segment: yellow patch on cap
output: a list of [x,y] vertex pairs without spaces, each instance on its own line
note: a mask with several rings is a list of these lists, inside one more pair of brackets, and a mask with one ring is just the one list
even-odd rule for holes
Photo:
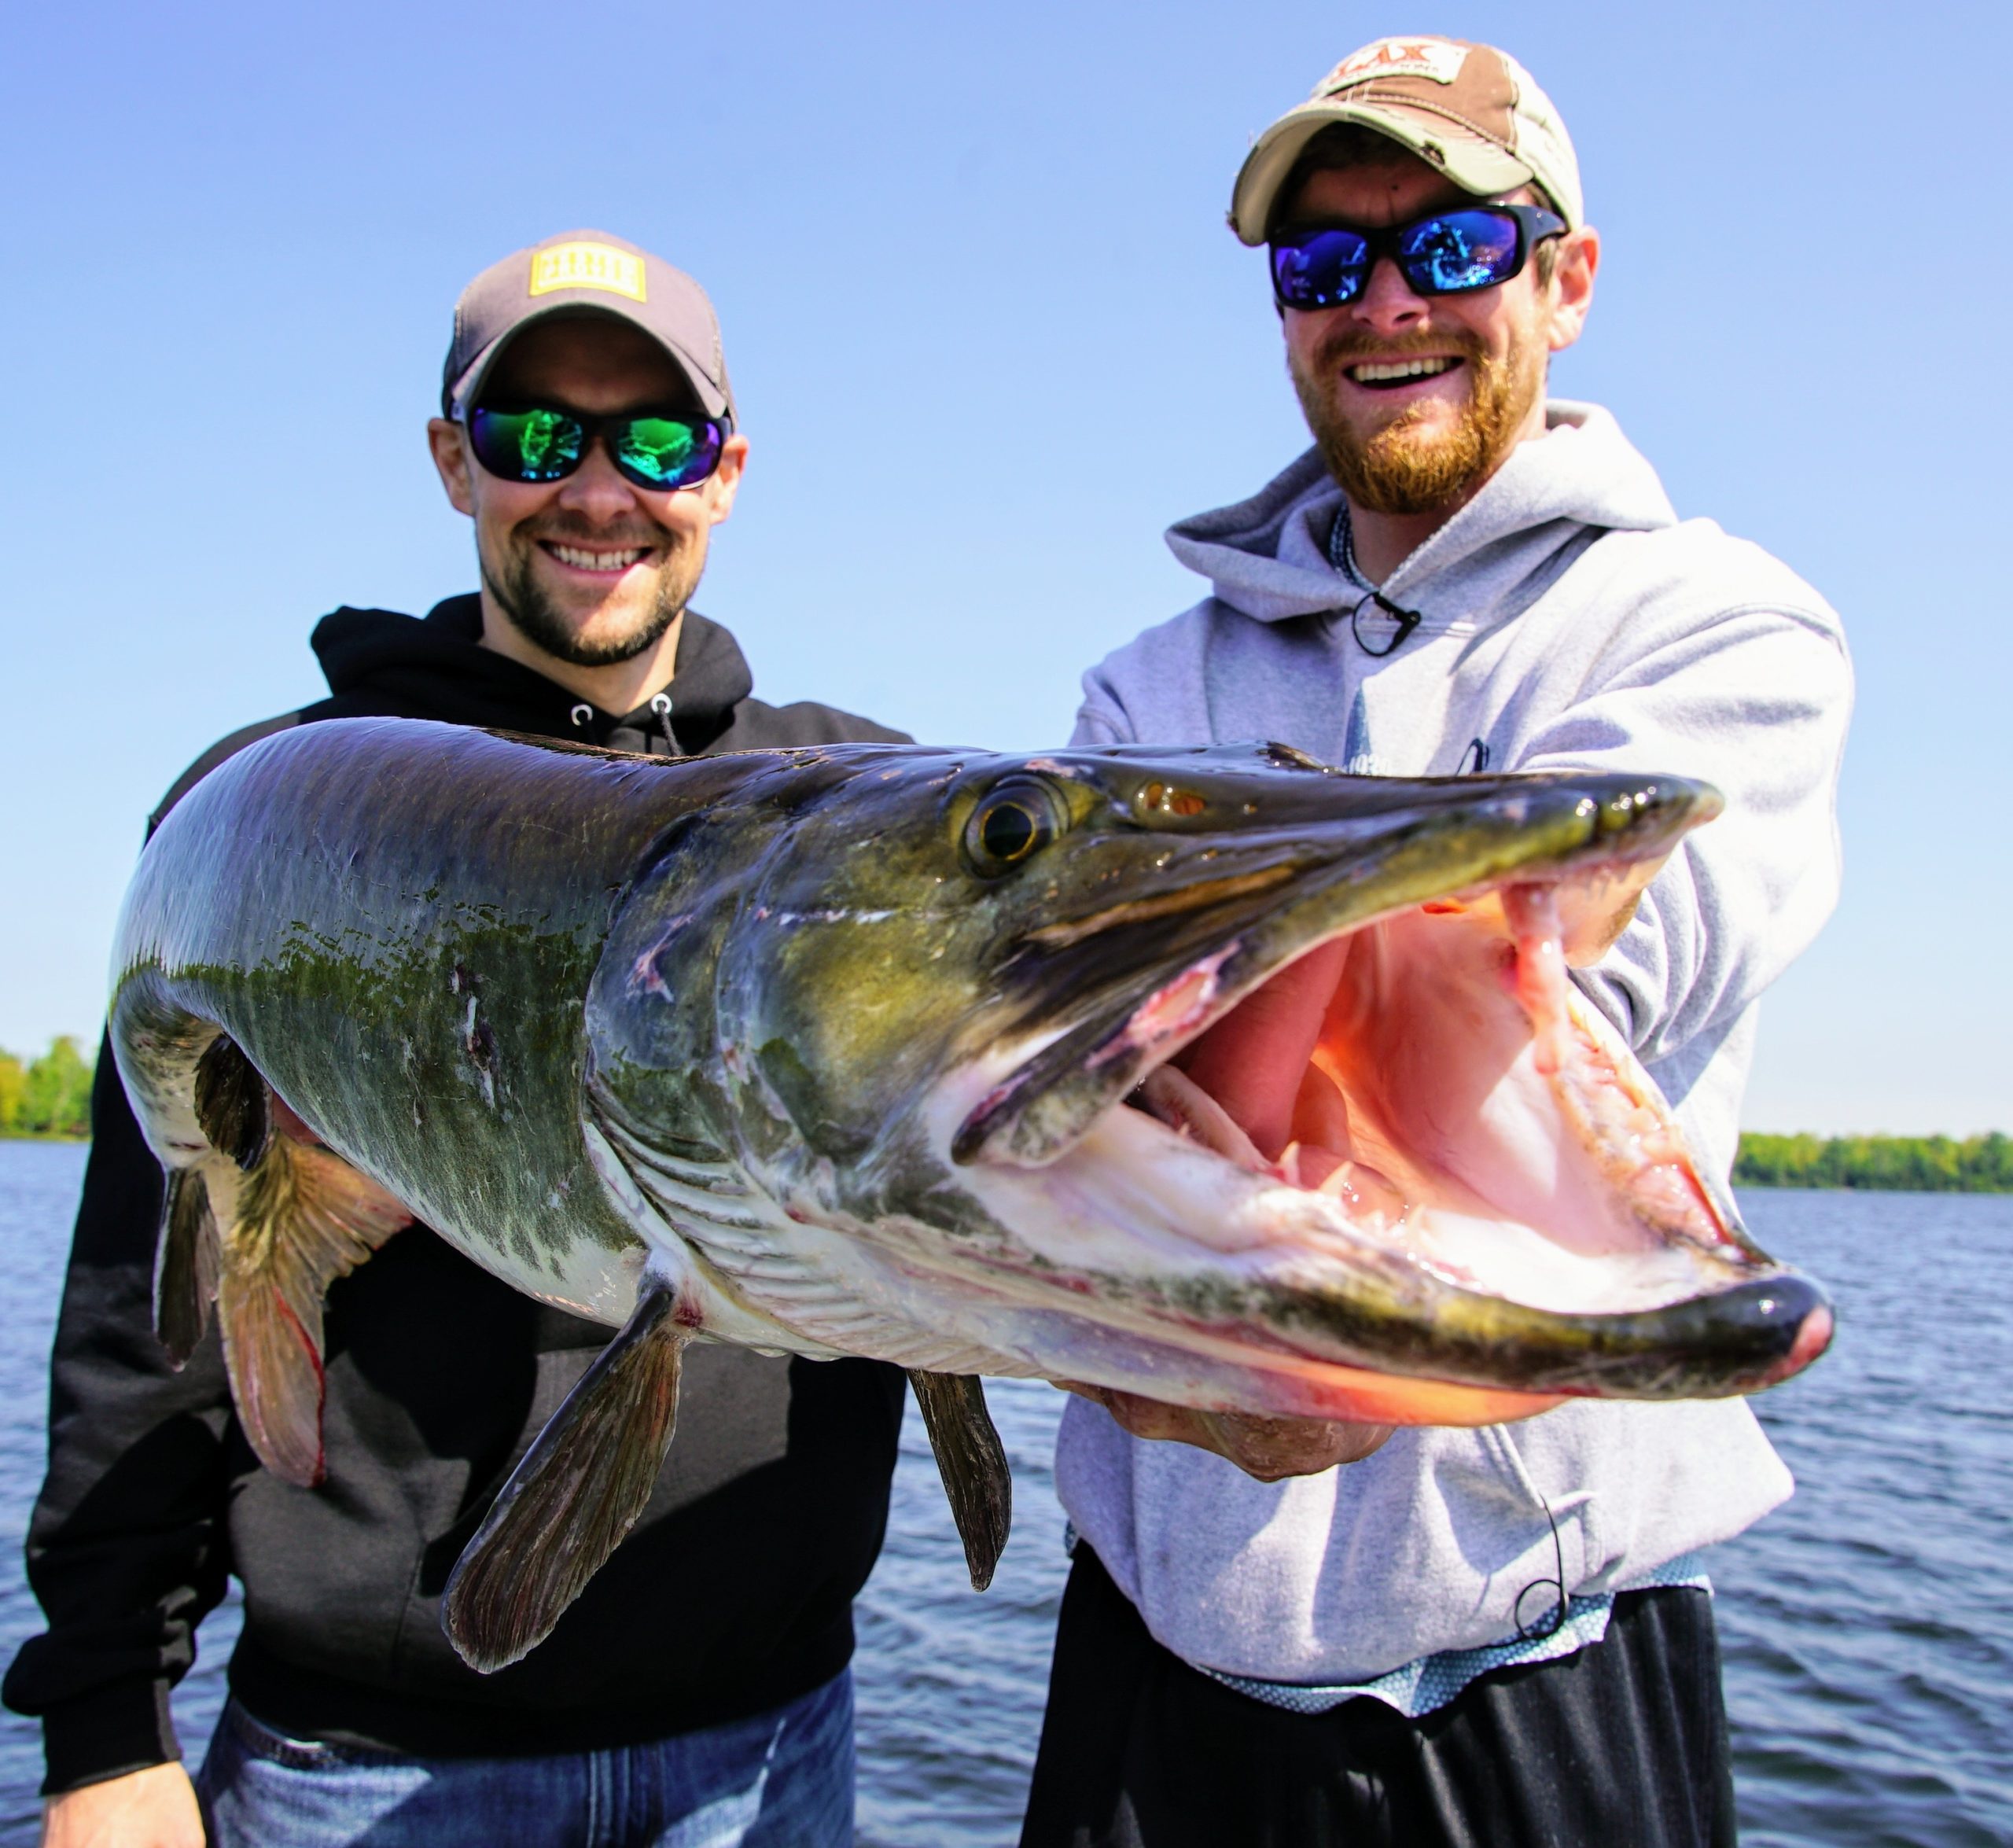
[[642,304],[646,298],[645,267],[642,258],[635,253],[598,242],[581,241],[552,245],[533,253],[528,293],[533,297],[565,289],[583,289],[618,294]]

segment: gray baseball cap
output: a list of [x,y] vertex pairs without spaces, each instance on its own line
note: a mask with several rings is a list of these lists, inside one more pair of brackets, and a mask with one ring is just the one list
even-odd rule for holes
[[1502,50],[1467,41],[1422,35],[1380,40],[1352,53],[1324,75],[1307,100],[1279,118],[1257,138],[1236,179],[1229,222],[1242,243],[1264,243],[1275,205],[1301,154],[1323,129],[1334,123],[1352,123],[1384,135],[1445,172],[1458,186],[1478,197],[1489,197],[1532,184],[1543,191],[1570,228],[1584,223],[1577,158],[1557,110],[1524,68]]
[[716,315],[705,291],[691,277],[632,244],[602,231],[567,231],[513,253],[484,271],[466,286],[456,305],[453,338],[443,370],[443,413],[473,403],[495,364],[517,334],[538,322],[557,317],[602,315],[630,322],[657,341],[687,377],[708,415],[738,422]]

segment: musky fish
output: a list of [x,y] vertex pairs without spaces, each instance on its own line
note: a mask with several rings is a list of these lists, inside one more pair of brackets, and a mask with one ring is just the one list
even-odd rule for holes
[[696,1338],[814,1357],[863,1353],[910,1369],[977,1585],[988,1580],[1009,1522],[1006,1469],[977,1376],[1062,1378],[1212,1410],[1392,1423],[1480,1423],[1530,1415],[1573,1394],[1653,1399],[1742,1393],[1787,1377],[1829,1342],[1823,1293],[1754,1247],[1623,1042],[1566,977],[1560,911],[1627,896],[1719,799],[1675,777],[1558,775],[1404,780],[1344,776],[1282,746],[1073,751],[1023,758],[919,747],[831,746],[667,762],[412,721],[319,723],[260,741],[211,774],[170,815],[143,854],[118,930],[111,1036],[120,1074],[167,1177],[156,1276],[156,1330],[178,1363],[217,1316],[240,1420],[265,1465],[303,1486],[320,1481],[322,1293],[415,1217],[521,1290],[620,1330],[534,1445],[455,1569],[445,1621],[465,1658],[491,1669],[533,1647],[635,1520],[672,1439],[681,1351]]

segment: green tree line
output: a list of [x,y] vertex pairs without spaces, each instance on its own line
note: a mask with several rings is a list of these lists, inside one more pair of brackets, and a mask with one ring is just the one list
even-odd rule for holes
[[64,1035],[55,1039],[45,1053],[28,1061],[0,1049],[0,1136],[83,1136],[89,1132],[93,1064],[83,1056],[75,1038]]
[[1744,1134],[1732,1178],[1739,1185],[1880,1190],[1989,1192],[2013,1191],[2013,1139],[1997,1132],[1960,1140],[1944,1136],[1918,1137],[1865,1136],[1823,1139],[1812,1135]]
[[[1737,1185],[1940,1191],[2013,1191],[2013,1139],[1997,1132],[1966,1139],[1871,1136],[1822,1138],[1812,1135],[1743,1134],[1733,1176]],[[0,1136],[87,1136],[93,1067],[73,1037],[64,1035],[31,1061],[0,1050]]]

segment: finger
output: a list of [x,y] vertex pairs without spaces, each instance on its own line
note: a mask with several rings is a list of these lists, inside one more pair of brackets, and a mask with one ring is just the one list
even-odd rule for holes
[[1653,860],[1638,862],[1581,885],[1567,886],[1559,894],[1563,954],[1569,966],[1586,967],[1601,959],[1632,920],[1642,894],[1669,856],[1666,854]]
[[1256,1480],[1271,1482],[1293,1476],[1315,1474],[1368,1456],[1388,1440],[1394,1427],[1367,1423],[1227,1415],[1209,1419],[1214,1448]]
[[1132,1434],[1145,1440],[1183,1441],[1209,1447],[1202,1415],[1186,1408],[1173,1406],[1136,1395],[1112,1390],[1103,1396],[1106,1408],[1120,1424]]

